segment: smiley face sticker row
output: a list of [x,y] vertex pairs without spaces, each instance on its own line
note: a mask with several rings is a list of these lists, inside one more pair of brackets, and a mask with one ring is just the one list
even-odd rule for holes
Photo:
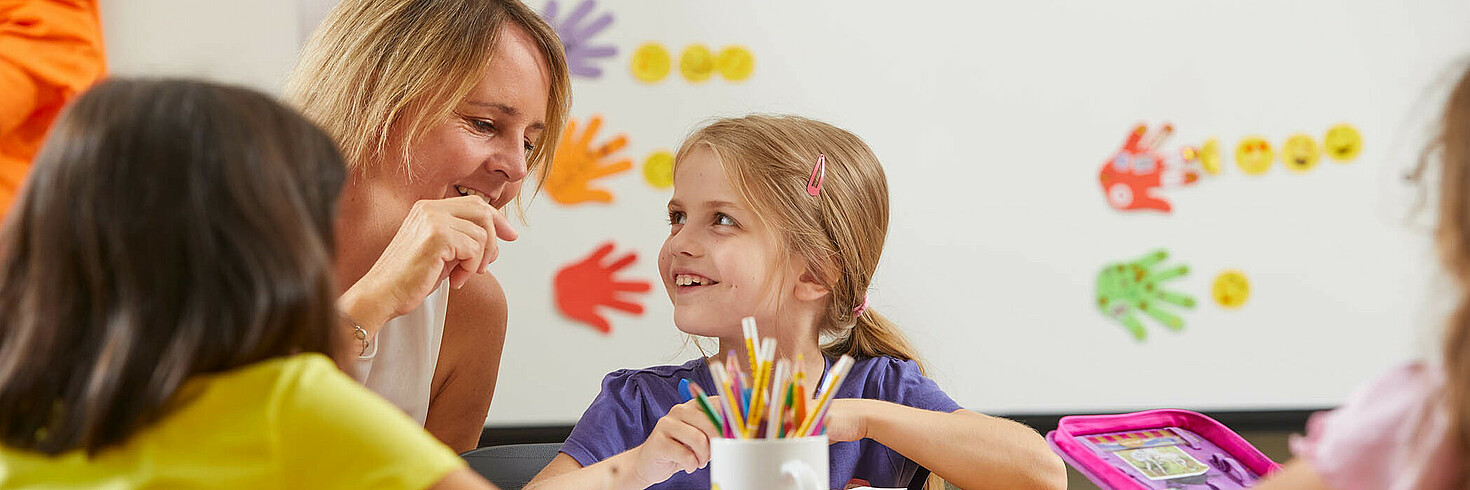
[[[1323,155],[1339,163],[1348,163],[1356,159],[1361,152],[1363,143],[1361,135],[1357,129],[1347,124],[1339,124],[1331,127],[1326,133],[1320,146],[1309,134],[1299,133],[1289,136],[1281,148],[1281,160],[1288,170],[1298,173],[1306,173],[1316,167]],[[1275,160],[1276,152],[1267,140],[1258,136],[1249,136],[1239,141],[1234,152],[1237,166],[1247,175],[1260,175],[1267,172]],[[1214,167],[1208,164],[1203,165],[1206,171],[1217,175],[1221,169],[1217,158]],[[1213,139],[1205,144],[1217,143]]]
[[[728,81],[739,82],[749,78],[754,69],[755,62],[754,57],[748,49],[739,45],[726,46],[717,53],[713,53],[703,44],[693,44],[686,47],[678,58],[678,68],[683,77],[691,83],[701,83],[711,78],[714,73],[718,73]],[[630,59],[630,69],[635,79],[647,84],[655,84],[661,82],[669,73],[675,64],[670,52],[662,45],[655,42],[644,43],[635,51]]]

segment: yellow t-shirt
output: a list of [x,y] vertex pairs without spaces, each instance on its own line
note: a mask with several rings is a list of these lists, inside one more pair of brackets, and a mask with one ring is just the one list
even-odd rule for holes
[[280,488],[349,488],[424,489],[465,464],[463,460],[395,407],[342,374],[328,358],[319,354],[303,354],[265,361],[228,372],[191,379],[180,392],[194,395],[187,403],[117,447],[107,449],[89,459],[83,451],[73,451],[54,457],[0,446],[0,488],[209,488],[258,490]]

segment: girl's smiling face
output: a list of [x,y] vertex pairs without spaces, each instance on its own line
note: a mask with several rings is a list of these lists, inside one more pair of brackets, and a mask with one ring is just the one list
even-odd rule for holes
[[680,330],[690,334],[713,337],[737,337],[741,336],[740,319],[746,316],[770,317],[781,295],[769,293],[773,285],[788,284],[776,264],[790,262],[781,260],[775,232],[758,220],[750,206],[731,185],[717,155],[706,145],[698,145],[676,168],[673,196],[669,203],[670,233],[659,254],[659,269],[665,286],[674,306],[674,322]]

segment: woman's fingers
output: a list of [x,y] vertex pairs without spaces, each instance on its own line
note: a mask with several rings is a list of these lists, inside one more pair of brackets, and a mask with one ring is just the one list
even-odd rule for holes
[[[457,218],[470,222],[485,230],[487,238],[492,236],[505,241],[514,241],[519,235],[504,215],[486,202],[475,196],[464,196],[445,200],[452,215]],[[498,243],[494,240],[485,240],[481,243],[484,249],[481,262],[469,270],[481,273],[488,272],[488,265],[498,257]]]

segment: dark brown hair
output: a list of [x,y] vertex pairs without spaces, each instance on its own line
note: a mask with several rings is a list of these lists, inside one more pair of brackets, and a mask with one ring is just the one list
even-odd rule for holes
[[79,97],[56,122],[0,235],[0,401],[0,443],[52,455],[81,448],[91,452],[119,443],[168,412],[182,382],[194,375],[220,372],[296,352],[329,352],[335,317],[331,279],[332,221],[345,170],[332,140],[308,121],[264,95],[250,90],[189,81],[105,81]]

